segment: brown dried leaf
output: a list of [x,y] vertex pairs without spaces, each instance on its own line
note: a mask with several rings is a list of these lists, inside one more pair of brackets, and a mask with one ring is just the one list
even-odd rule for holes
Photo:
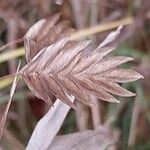
[[[37,124],[35,128],[27,145],[26,150],[30,150],[34,149],[39,150],[43,149],[44,150],[48,149],[48,148],[51,144],[57,133],[61,127],[64,120],[66,116],[70,109],[70,107],[66,105],[58,99],[57,99],[54,104],[54,107],[51,107],[47,113],[44,116]],[[70,100],[70,102],[74,102],[74,98],[75,99],[72,95],[72,97],[67,96]]]
[[116,150],[117,148],[117,144],[119,140],[120,134],[119,135],[119,130],[113,130],[105,126],[101,126],[96,130],[89,130],[82,132],[80,132],[69,134],[64,135],[60,136],[56,136],[56,137],[49,147],[48,149],[51,150],[88,150]]

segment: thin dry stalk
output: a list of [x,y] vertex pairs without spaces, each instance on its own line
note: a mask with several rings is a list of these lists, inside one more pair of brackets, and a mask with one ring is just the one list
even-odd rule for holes
[[90,124],[89,123],[91,114],[90,113],[90,107],[86,106],[87,105],[82,104],[79,102],[75,101],[75,103],[77,107],[77,109],[75,113],[76,113],[76,119],[77,127],[79,131],[84,131],[90,128]]
[[135,145],[137,133],[137,129],[138,129],[137,125],[139,117],[140,109],[141,111],[140,104],[140,99],[139,92],[137,92],[137,95],[134,102],[133,110],[131,124],[129,134],[128,143],[128,147],[133,147]]
[[[17,84],[18,78],[18,76],[16,75],[13,81],[13,82],[10,92],[10,97],[8,102],[4,113],[0,122],[0,141],[3,133],[4,126],[7,118],[8,113],[11,103],[15,90]],[[21,60],[18,64],[17,70],[16,73],[18,73],[20,68],[21,62]]]
[[[94,26],[98,24],[98,20],[99,8],[98,6],[99,0],[93,0],[91,7],[91,11],[90,22],[90,26]],[[91,36],[91,38],[92,42],[93,40],[93,45],[97,45],[97,37],[98,36],[95,35]]]
[[[8,34],[7,32],[8,43],[14,41],[16,38],[17,40],[17,24],[15,20],[13,19],[12,19],[7,23],[8,25]],[[9,69],[10,73],[14,73],[16,69],[16,64],[15,59],[11,59],[13,60],[8,61],[9,65]],[[16,47],[16,45],[14,44],[10,46],[10,49],[11,51],[15,49]]]
[[[91,111],[92,115],[93,125],[94,129],[98,128],[99,126],[102,122],[101,118],[102,119],[101,115],[100,106],[99,107],[100,103],[97,99],[94,99],[95,107],[91,107]],[[91,26],[97,25],[98,23],[99,5],[98,7],[99,3],[99,0],[95,0],[92,2],[91,9],[91,16],[90,18],[91,20],[90,19],[91,23],[90,21]],[[95,45],[96,46],[98,44],[97,41],[97,37],[98,36],[95,35],[91,36],[91,38],[93,45],[93,50]]]
[[15,44],[23,42],[25,40],[22,38],[15,40],[6,44],[1,47],[0,46],[0,51],[4,50],[9,47]]
[[131,24],[133,23],[133,19],[132,17],[128,17],[117,21],[114,21],[110,23],[104,23],[98,26],[96,26],[86,29],[82,29],[84,30],[78,31],[78,32],[71,35],[71,39],[74,40],[72,39],[77,39],[85,37],[96,33],[101,32],[112,29],[116,28],[121,25],[126,25]]
[[102,123],[102,115],[100,109],[100,104],[98,103],[101,103],[97,100],[92,100],[95,102],[95,106],[91,107],[92,116],[93,124],[94,129],[97,129]]

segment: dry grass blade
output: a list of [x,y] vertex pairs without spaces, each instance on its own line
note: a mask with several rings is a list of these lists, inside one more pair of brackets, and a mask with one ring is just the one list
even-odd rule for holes
[[0,47],[0,52],[9,47],[10,46],[11,46],[18,43],[23,42],[23,38],[21,38],[14,41],[10,42],[9,43],[4,45],[5,46]]
[[82,30],[77,33],[74,33],[71,37],[72,40],[85,37],[86,36],[94,34],[100,32],[116,28],[121,25],[126,25],[131,24],[133,23],[133,19],[132,17],[129,17],[122,19],[118,21],[113,21],[115,22],[101,24],[100,26],[91,27],[90,29],[86,29]]
[[[26,148],[26,150],[32,150],[36,148],[36,150],[42,150],[40,149],[46,150],[52,142],[54,138],[59,130],[66,116],[70,109],[70,107],[65,104],[58,99],[57,99],[55,103],[54,102],[54,107],[51,107],[50,109],[44,117],[39,121],[34,130]],[[69,97],[69,98],[71,102],[74,102],[74,98],[73,96]]]
[[9,51],[5,52],[0,55],[0,63],[2,63],[14,58],[22,56],[24,56],[24,49],[23,48],[19,48],[14,51]]
[[89,130],[82,132],[65,135],[60,136],[56,137],[52,143],[49,147],[48,149],[51,150],[61,150],[59,149],[66,150],[92,150],[90,149],[99,150],[116,150],[118,139],[119,141],[119,134],[117,131],[113,131],[107,127],[103,126],[99,126],[98,129],[94,130]]
[[9,77],[8,78],[0,79],[0,89],[2,89],[8,86],[13,82],[13,78]]
[[[18,76],[16,75],[14,79],[13,82],[10,92],[10,97],[8,102],[4,113],[1,120],[0,125],[0,139],[1,139],[3,132],[4,127],[6,120],[7,116],[11,103],[15,90],[17,83]],[[18,66],[16,73],[17,74],[19,71],[21,63],[21,61],[19,61]]]

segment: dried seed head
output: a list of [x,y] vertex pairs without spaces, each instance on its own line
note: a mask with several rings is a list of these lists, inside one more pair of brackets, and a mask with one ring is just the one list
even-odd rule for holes
[[30,89],[34,92],[36,96],[42,99],[48,103],[53,104],[50,98],[52,93],[54,95],[65,103],[74,108],[75,108],[74,104],[69,101],[67,95],[72,95],[76,97],[78,101],[88,105],[93,105],[92,100],[93,98],[103,100],[105,101],[118,103],[119,101],[110,94],[112,94],[125,97],[134,96],[135,94],[121,87],[118,83],[124,83],[134,81],[144,77],[136,72],[129,69],[124,69],[116,68],[120,65],[133,60],[133,58],[120,56],[110,57],[106,56],[116,48],[108,44],[113,41],[117,36],[120,33],[121,27],[120,27],[115,31],[109,34],[105,40],[94,50],[90,51],[90,54],[86,55],[82,54],[89,48],[90,41],[76,42],[78,41],[73,41],[67,36],[74,30],[68,27],[66,21],[59,22],[60,17],[59,13],[46,20],[44,18],[31,27],[25,36],[25,43],[27,64],[20,72],[20,74],[27,84]]

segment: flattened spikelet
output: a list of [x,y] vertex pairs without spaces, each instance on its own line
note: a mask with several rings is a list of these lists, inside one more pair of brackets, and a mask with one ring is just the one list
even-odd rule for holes
[[114,97],[110,94],[121,96],[134,96],[135,94],[121,87],[118,83],[124,83],[134,81],[144,77],[136,72],[129,69],[124,69],[116,68],[120,65],[133,60],[133,58],[120,56],[110,57],[106,56],[116,48],[110,44],[117,36],[120,33],[121,27],[112,33],[110,33],[104,41],[95,50],[91,50],[89,54],[85,56],[86,49],[89,49],[90,41],[84,41],[80,42],[76,41],[72,41],[69,36],[74,30],[68,26],[68,21],[63,21],[59,22],[60,14],[57,14],[46,20],[47,19],[43,19],[31,27],[25,36],[25,42],[27,65],[21,69],[20,74],[30,88],[36,96],[42,99],[48,103],[52,105],[52,102],[50,98],[51,93],[68,105],[75,108],[74,104],[70,102],[70,101],[67,95],[71,95],[76,96],[77,100],[87,105],[93,106],[92,99],[100,99],[105,101],[118,103],[119,101]]

